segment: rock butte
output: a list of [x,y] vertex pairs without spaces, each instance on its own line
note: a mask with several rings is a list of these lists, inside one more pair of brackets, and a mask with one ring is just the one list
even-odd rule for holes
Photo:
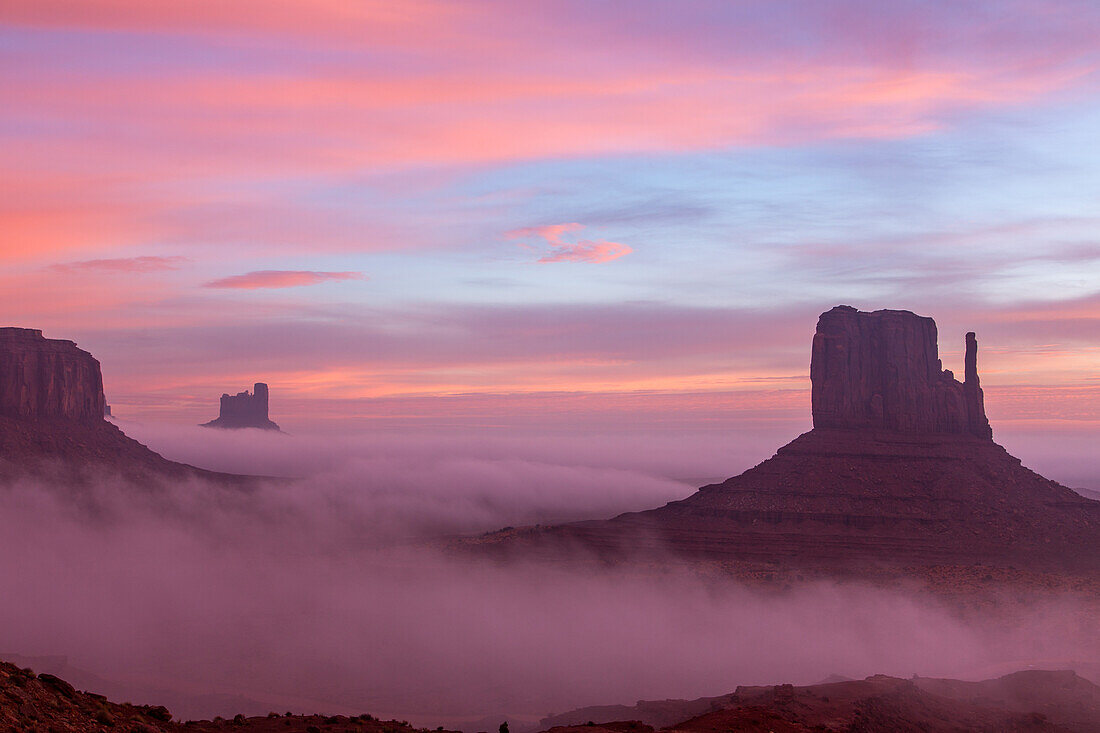
[[269,389],[266,383],[255,383],[253,392],[243,391],[235,395],[223,394],[220,399],[219,417],[202,425],[204,427],[223,428],[230,429],[255,428],[279,431],[279,426],[269,419]]
[[1100,569],[1100,504],[1033,472],[992,440],[977,373],[976,335],[966,334],[966,380],[960,384],[939,361],[934,320],[905,311],[885,310],[867,313],[841,305],[820,316],[812,343],[811,366],[813,429],[780,448],[773,457],[722,483],[705,486],[688,498],[652,510],[624,514],[609,520],[500,531],[466,543],[479,551],[505,555],[558,551],[561,541],[593,551],[607,559],[652,554],[708,559],[763,568],[905,567],[959,564]]
[[966,333],[965,382],[959,383],[950,371],[943,370],[938,354],[937,329],[933,319],[917,316],[907,311],[885,310],[865,313],[848,306],[838,306],[821,315],[812,343],[811,370],[813,426],[819,428],[873,429],[922,434],[967,434],[992,440],[992,433],[984,408],[984,400],[977,373],[977,343],[975,333]]
[[7,327],[0,329],[0,414],[15,419],[56,419],[69,420],[83,424],[94,424],[103,420],[106,408],[99,362],[89,353],[78,348],[73,341],[45,339],[40,330]]
[[100,364],[91,354],[79,348],[71,341],[45,338],[39,329],[0,328],[0,480],[29,473],[47,473],[54,479],[75,484],[108,473],[141,482],[164,479],[202,478],[236,484],[250,482],[251,478],[211,472],[168,460],[126,435],[115,425],[104,419],[106,408]]

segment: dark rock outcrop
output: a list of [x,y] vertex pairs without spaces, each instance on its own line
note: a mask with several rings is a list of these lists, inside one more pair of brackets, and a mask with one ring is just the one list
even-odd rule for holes
[[71,683],[51,674],[35,675],[33,670],[0,661],[0,731],[49,731],[53,733],[82,733],[110,730],[126,733],[211,733],[229,730],[245,733],[314,733],[318,731],[370,733],[429,733],[427,729],[414,728],[406,721],[380,720],[369,714],[351,716],[310,714],[300,715],[268,713],[251,716],[236,714],[230,722],[224,719],[178,721],[164,705],[114,703],[102,694],[77,690]]
[[977,343],[974,332],[966,335],[965,383],[959,383],[951,372],[943,369],[938,355],[937,330],[933,319],[898,310],[880,310],[866,314],[848,306],[838,306],[821,315],[813,341],[811,367],[813,425],[817,428],[871,429],[924,434],[969,434],[992,440],[992,432],[984,411],[983,397],[976,370]]
[[[979,682],[917,677],[908,680],[879,674],[864,679],[799,686],[788,684],[741,686],[722,696],[685,700],[640,701],[634,706],[600,706],[579,709],[541,721],[539,728],[553,727],[546,733],[652,733],[655,725],[670,733],[715,733],[719,731],[924,731],[932,733],[955,733],[966,730],[1011,733],[1090,733],[1100,729],[1100,687],[1070,671],[1029,670]],[[180,721],[163,705],[116,703],[101,694],[80,690],[63,678],[0,661],[0,730],[69,733],[110,730],[152,733],[210,733],[232,730],[244,733],[315,733],[319,731],[374,733],[430,733],[404,721],[381,720],[371,715],[299,715],[271,713],[249,717],[241,713],[226,719]],[[621,713],[633,719],[604,722]]]
[[235,395],[223,394],[220,400],[219,418],[203,424],[204,427],[228,428],[228,429],[255,428],[271,430],[279,430],[279,426],[269,419],[269,392],[268,385],[264,383],[255,383],[253,392],[244,391]]
[[609,520],[503,531],[468,541],[467,545],[492,554],[513,555],[531,553],[554,556],[563,544],[583,547],[606,560],[648,554],[712,560],[728,565],[791,569],[912,568],[948,565],[1018,567],[1100,572],[1100,504],[1031,471],[993,441],[978,380],[974,334],[967,334],[966,381],[960,384],[939,363],[934,320],[903,311],[860,312],[843,305],[822,314],[813,341],[811,370],[814,429],[780,448],[773,457],[724,482],[703,487],[692,496],[649,511],[627,513]]
[[0,329],[0,415],[23,420],[65,420],[85,424],[96,424],[102,421],[106,411],[106,405],[99,362],[89,353],[80,349],[71,341],[44,338],[40,330],[7,327]]
[[204,478],[233,483],[246,483],[254,479],[211,472],[168,460],[126,435],[116,426],[105,419],[107,412],[100,364],[91,354],[78,348],[72,341],[44,338],[39,329],[0,328],[0,481],[31,474],[48,477],[51,481],[71,485],[108,473],[143,482],[153,479]]
[[1071,671],[1029,670],[979,682],[916,677],[906,680],[879,674],[862,680],[829,681],[807,686],[784,685],[740,686],[726,695],[688,700],[639,700],[635,706],[593,706],[542,719],[538,727],[551,733],[644,733],[656,726],[667,733],[715,733],[719,731],[963,731],[1100,731],[1100,687]]

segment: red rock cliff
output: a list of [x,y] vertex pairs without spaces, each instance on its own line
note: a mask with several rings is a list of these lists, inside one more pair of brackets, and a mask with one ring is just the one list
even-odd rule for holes
[[38,329],[0,328],[0,415],[23,420],[68,420],[86,424],[102,423],[105,411],[105,400],[99,362],[89,353],[80,349],[71,341],[44,338]]
[[984,411],[984,401],[977,374],[977,342],[973,332],[966,335],[965,383],[958,382],[950,371],[943,370],[938,354],[937,329],[933,319],[898,310],[862,312],[848,306],[838,306],[820,316],[813,341],[811,367],[813,425],[817,428],[876,429],[913,433],[965,434],[992,440],[992,432]]

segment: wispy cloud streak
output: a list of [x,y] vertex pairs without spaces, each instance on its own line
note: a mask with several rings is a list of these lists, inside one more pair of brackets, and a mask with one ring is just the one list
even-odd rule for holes
[[313,285],[328,281],[359,280],[366,279],[362,272],[292,271],[265,270],[248,272],[244,274],[217,279],[206,283],[204,287],[230,289],[278,289]]
[[585,227],[577,222],[531,227],[518,229],[507,232],[505,236],[511,239],[519,239],[542,238],[551,250],[537,259],[538,263],[569,262],[602,263],[617,259],[630,253],[634,250],[626,244],[603,240],[581,240],[574,242],[565,241],[563,237],[567,234],[581,230]]
[[50,270],[57,272],[97,271],[121,273],[143,273],[179,269],[184,263],[189,262],[188,258],[177,256],[164,257],[160,256],[138,256],[140,257],[96,259],[61,263],[50,266]]

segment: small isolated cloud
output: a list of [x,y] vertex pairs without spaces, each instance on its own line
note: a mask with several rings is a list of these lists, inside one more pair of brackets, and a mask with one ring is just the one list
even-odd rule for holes
[[603,240],[581,240],[574,242],[563,241],[564,235],[584,229],[584,225],[574,222],[517,229],[507,232],[505,236],[511,239],[523,239],[540,238],[551,247],[536,261],[540,263],[571,262],[602,263],[616,259],[632,252],[632,248],[625,244]]
[[183,263],[188,262],[188,258],[177,256],[141,256],[128,258],[99,259],[53,264],[49,269],[58,272],[100,271],[107,272],[132,273],[140,273],[178,269]]
[[206,283],[204,287],[236,289],[271,289],[297,287],[318,284],[325,281],[356,280],[366,279],[362,272],[293,271],[263,270],[219,279]]

